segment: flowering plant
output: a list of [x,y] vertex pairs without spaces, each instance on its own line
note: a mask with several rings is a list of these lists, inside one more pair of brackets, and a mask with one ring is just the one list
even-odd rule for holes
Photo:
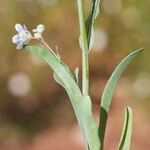
[[[27,29],[25,25],[17,24],[15,25],[15,29],[19,33],[12,37],[12,42],[17,45],[17,49],[21,49],[23,48],[28,51],[41,57],[45,60],[54,72],[54,77],[55,81],[61,85],[66,91],[69,97],[81,130],[84,139],[85,145],[87,150],[103,150],[105,132],[108,115],[112,99],[113,94],[121,75],[128,65],[134,58],[142,52],[143,48],[136,50],[123,59],[113,72],[110,78],[107,83],[102,95],[100,106],[100,113],[99,126],[96,125],[92,111],[92,106],[91,99],[89,93],[89,56],[93,43],[93,36],[94,36],[93,32],[94,22],[97,17],[99,13],[99,8],[100,0],[91,0],[91,10],[89,16],[87,20],[85,20],[84,4],[83,0],[77,0],[79,21],[80,36],[79,41],[82,52],[82,91],[78,84],[78,78],[79,70],[77,67],[73,73],[72,73],[69,68],[61,59],[60,55],[54,52],[44,40],[42,36],[43,31],[45,30],[45,26],[41,24],[37,26],[37,28],[33,30],[34,35],[32,35]],[[125,109],[125,119],[121,137],[120,142],[118,148],[120,150],[129,150],[131,141],[132,129],[132,112],[131,108],[127,106]],[[29,42],[33,39],[38,40],[44,44],[45,48],[37,46],[28,46]]]

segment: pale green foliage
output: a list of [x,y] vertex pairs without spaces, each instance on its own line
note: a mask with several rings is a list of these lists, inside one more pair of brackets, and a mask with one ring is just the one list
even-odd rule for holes
[[133,61],[135,57],[139,55],[143,50],[143,48],[136,50],[128,55],[128,56],[124,58],[116,68],[112,74],[106,85],[106,86],[102,95],[101,102],[101,107],[103,107],[107,113],[109,110],[109,108],[111,103],[112,97],[118,81],[120,78],[124,70],[125,70],[129,63]]
[[[82,92],[80,89],[78,84],[79,80],[78,78],[79,74],[79,70],[77,66],[72,74],[69,68],[61,59],[58,53],[56,55],[54,52],[43,39],[42,33],[45,29],[44,25],[40,25],[33,31],[36,35],[36,39],[40,40],[47,48],[43,48],[34,46],[25,46],[25,49],[30,52],[41,57],[50,66],[53,71],[55,81],[63,87],[66,91],[68,95],[76,116],[78,122],[82,133],[87,150],[103,150],[104,137],[105,133],[108,115],[113,95],[119,79],[129,63],[133,61],[135,57],[141,53],[143,49],[139,49],[131,53],[121,61],[112,74],[106,85],[106,86],[102,95],[100,107],[101,107],[100,111],[100,115],[99,128],[97,128],[92,112],[92,108],[91,99],[89,95],[89,49],[91,49],[94,40],[93,29],[94,22],[97,17],[99,13],[99,8],[100,0],[91,0],[91,10],[87,21],[85,21],[84,4],[83,0],[77,0],[78,8],[79,19],[80,33],[80,46],[82,50]],[[132,129],[132,113],[131,109],[127,106],[125,113],[125,119],[121,137],[119,146],[119,150],[129,150],[130,148]]]
[[[113,93],[119,79],[124,70],[127,66],[143,49],[139,49],[130,54],[125,58],[121,61],[121,62],[117,67],[110,78],[106,86],[102,97],[101,108],[104,108],[102,109],[101,109],[99,135],[100,133],[100,139],[102,139],[99,143],[98,132],[92,113],[91,106],[91,100],[89,96],[83,96],[72,74],[66,64],[65,64],[52,53],[46,49],[38,47],[32,46],[27,46],[26,49],[31,52],[41,57],[47,62],[54,72],[54,78],[60,85],[64,87],[67,92],[72,104],[75,113],[81,129],[86,145],[87,143],[87,148],[89,145],[90,150],[99,150],[100,146],[100,142],[103,144],[105,130],[106,127],[107,117],[112,98]],[[129,108],[128,109],[126,117],[128,121],[125,122],[126,126],[127,127],[123,127],[128,129],[129,130],[123,129],[123,130],[120,147],[120,150],[121,150],[122,147],[129,147],[129,145],[131,138],[131,127],[132,121],[131,112]],[[103,110],[105,110],[106,114],[102,111]],[[104,147],[101,145],[101,149]]]
[[132,131],[132,109],[130,107],[126,107],[125,112],[125,116],[124,123],[122,131],[121,140],[120,138],[119,148],[117,149],[122,150],[130,150],[131,141]]
[[115,89],[117,85],[118,81],[120,78],[124,70],[125,70],[129,63],[133,61],[135,57],[141,53],[143,49],[142,47],[141,49],[139,49],[131,53],[120,62],[120,63],[116,68],[112,74],[105,87],[102,95],[101,102],[101,106],[100,104],[101,108],[100,115],[99,130],[99,134],[101,143],[103,145],[104,138],[106,126],[107,119],[110,107],[112,101],[112,97],[114,93]]
[[90,50],[93,45],[94,39],[94,27],[93,27],[95,19],[96,19],[99,13],[99,8],[100,0],[91,0],[91,11],[89,16],[86,22],[87,37],[88,41],[88,46]]
[[67,92],[71,102],[78,121],[84,138],[86,144],[87,142],[91,150],[99,150],[100,146],[98,135],[98,131],[95,123],[91,108],[91,101],[89,96],[83,96],[79,88],[70,71],[68,67],[59,59],[49,51],[46,49],[38,47],[32,46],[27,46],[26,49],[31,52],[43,58],[48,64],[52,69],[54,71],[54,75],[55,79],[58,83],[64,87]]

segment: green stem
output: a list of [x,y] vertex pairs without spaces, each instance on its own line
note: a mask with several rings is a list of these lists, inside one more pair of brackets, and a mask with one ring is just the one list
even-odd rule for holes
[[82,91],[83,95],[90,95],[88,94],[89,92],[89,55],[87,35],[85,21],[84,7],[84,3],[83,0],[77,0],[78,10],[79,21],[80,33],[80,44],[82,51]]

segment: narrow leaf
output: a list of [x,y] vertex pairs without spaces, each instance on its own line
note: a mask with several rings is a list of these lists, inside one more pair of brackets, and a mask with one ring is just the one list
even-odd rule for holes
[[93,45],[94,39],[94,31],[93,33],[94,27],[93,28],[94,22],[97,17],[99,13],[99,8],[100,0],[92,0],[91,3],[92,3],[91,6],[91,11],[89,16],[86,22],[86,29],[87,31],[88,45],[89,48],[90,50]]
[[54,72],[53,75],[55,81],[63,87],[66,88],[65,85],[58,75]]
[[[63,81],[57,74],[57,73],[54,72],[53,75],[55,81],[59,84],[66,89],[66,87]],[[74,74],[71,73],[68,66],[64,63],[61,61],[60,57],[58,57],[60,63],[68,73],[70,76],[70,77],[74,78]]]
[[54,72],[54,77],[57,82],[65,88],[69,97],[75,113],[82,133],[86,144],[89,145],[90,149],[93,150],[99,150],[100,146],[100,143],[98,135],[98,131],[94,119],[91,108],[91,102],[90,97],[87,97],[83,96],[77,84],[74,79],[72,74],[71,74],[69,69],[66,64],[65,64],[59,59],[46,49],[40,47],[32,46],[26,46],[26,50],[27,50],[43,58],[48,64],[52,69]]
[[140,54],[143,50],[143,48],[139,49],[131,53],[121,61],[119,65],[118,65],[112,74],[105,87],[102,95],[101,102],[100,118],[99,127],[99,132],[100,140],[103,148],[103,144],[105,132],[107,120],[108,114],[112,100],[112,97],[113,95],[118,82],[118,81],[120,78],[123,72],[127,67],[129,63],[133,61],[136,56]]
[[122,150],[130,150],[131,141],[132,133],[132,109],[130,107],[126,107],[125,112],[125,116],[124,123],[123,127],[120,141],[119,146],[119,148],[117,149]]

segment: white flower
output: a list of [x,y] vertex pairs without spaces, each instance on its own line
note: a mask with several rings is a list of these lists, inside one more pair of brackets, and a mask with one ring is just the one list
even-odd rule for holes
[[36,29],[31,30],[34,32],[34,38],[39,39],[43,38],[42,37],[42,34],[45,29],[45,26],[41,24],[39,24]]
[[19,34],[14,35],[12,38],[12,42],[18,46],[15,48],[20,49],[21,49],[30,42],[31,39],[33,38],[31,34],[27,29],[25,25],[17,24],[16,23],[15,28],[18,33]]

